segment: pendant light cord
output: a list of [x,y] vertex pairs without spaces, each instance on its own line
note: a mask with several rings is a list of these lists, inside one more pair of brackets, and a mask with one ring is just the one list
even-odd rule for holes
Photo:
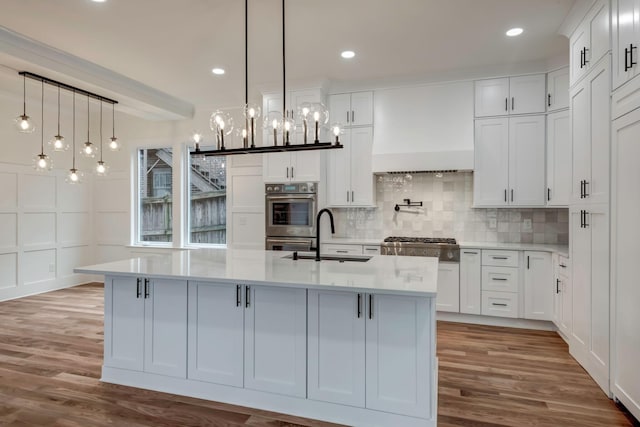
[[87,98],[87,142],[90,142],[90,99],[88,95]]
[[100,139],[100,162],[104,161],[103,160],[103,149],[102,151],[103,145],[103,136],[102,132],[103,122],[103,104],[101,100],[100,105],[100,133],[99,131]]
[[76,134],[75,136],[76,130],[75,120],[76,118],[76,104],[75,91],[73,91],[73,136],[72,163],[72,169],[75,169],[75,165],[76,153],[75,154],[76,146]]
[[26,116],[26,77],[27,76],[23,75],[23,116]]
[[60,86],[58,86],[58,107],[57,122],[57,126],[58,130],[57,134],[59,137],[60,133]]
[[[283,112],[286,118],[287,115],[286,111],[286,67],[285,44],[285,0],[282,0],[282,58],[283,80]],[[285,126],[283,124],[283,131]]]
[[115,138],[115,104],[112,103],[112,138]]
[[249,108],[248,107],[248,0],[245,0],[245,109]]
[[41,120],[41,156],[44,156],[44,83],[42,80],[41,85],[41,115],[42,113]]

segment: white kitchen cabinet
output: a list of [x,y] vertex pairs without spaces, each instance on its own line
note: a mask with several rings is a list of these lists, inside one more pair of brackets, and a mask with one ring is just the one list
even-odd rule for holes
[[460,267],[459,263],[454,263],[440,262],[438,265],[438,292],[436,300],[436,309],[439,311],[456,312],[460,312]]
[[487,291],[482,290],[482,315],[494,316],[497,317],[518,318],[519,309],[518,306],[518,293]]
[[518,268],[489,266],[485,265],[482,269],[482,291],[503,292],[519,293],[519,274],[520,272]]
[[371,127],[349,128],[342,137],[343,149],[330,150],[328,155],[327,168],[328,202],[329,206],[375,207],[375,192],[374,177],[372,167],[373,131]]
[[560,331],[564,339],[568,341],[571,331],[572,302],[571,298],[571,280],[569,259],[560,255],[554,256],[554,286],[553,321]]
[[638,62],[639,56],[638,47],[640,44],[640,0],[612,0],[612,73],[613,89],[618,88],[638,74]]
[[481,257],[479,249],[461,249],[460,254],[460,312],[470,314],[481,314]]
[[365,407],[365,325],[364,294],[347,292],[308,290],[308,314],[309,318],[308,333],[308,398],[322,401],[361,407]]
[[570,38],[570,71],[571,77],[570,81],[572,86],[587,74],[610,49],[610,40],[609,1],[599,0],[594,4],[581,23]]
[[640,180],[640,169],[637,164],[637,160],[640,156],[640,110],[637,109],[613,122],[612,141],[612,230],[612,266],[611,295],[612,301],[611,350],[611,387],[614,397],[622,402],[625,406],[636,418],[640,419],[640,371],[637,366],[640,355],[640,335],[637,330],[640,323],[640,311],[637,306],[640,299],[640,286],[638,286],[638,262],[640,258],[638,213],[640,209],[640,196],[637,185]]
[[263,155],[263,178],[264,182],[274,183],[289,182],[317,182],[321,180],[322,153],[318,151],[310,152],[295,152],[271,153]]
[[547,112],[551,112],[569,108],[569,68],[565,67],[549,73],[547,75]]
[[325,243],[321,245],[321,253],[325,254],[346,255],[380,255],[380,245],[366,245],[354,244],[332,243]]
[[306,363],[307,359],[306,346],[307,315],[306,310],[306,289],[262,286],[245,286],[244,388],[306,398]]
[[577,206],[570,208],[570,222],[572,278],[572,326],[569,346],[571,355],[580,363],[606,393],[609,394],[609,240],[608,204]]
[[429,397],[435,368],[429,364],[427,356],[435,350],[435,331],[430,326],[429,317],[434,315],[431,299],[390,295],[369,294],[367,299],[366,346],[366,408],[375,410],[424,418],[429,418],[435,409]]
[[475,143],[474,192],[474,207],[490,206],[545,206],[545,116],[539,115],[504,118],[475,120]]
[[552,320],[553,316],[553,274],[551,254],[547,252],[525,251],[524,256],[525,265],[524,270],[524,318],[538,320]]
[[365,92],[359,92],[338,94],[330,95],[328,103],[329,105],[330,120],[333,122],[340,122],[344,127],[359,126],[373,126],[373,92],[367,91]]
[[552,206],[565,207],[569,205],[571,198],[571,188],[572,176],[570,166],[572,162],[572,154],[570,128],[570,114],[569,110],[566,110],[547,114],[547,191],[546,197],[547,201],[547,206]]
[[187,290],[187,282],[155,279],[109,277],[105,278],[105,366],[141,371],[162,375],[185,378],[187,366],[186,360]]
[[[288,91],[286,98],[286,116],[295,119],[297,128],[302,126],[302,122],[299,116],[299,107],[304,103],[324,103],[324,97],[322,91],[319,89],[308,89]],[[263,94],[263,117],[266,118],[270,112],[276,112],[283,113],[282,96],[282,92],[277,93],[267,93]],[[295,141],[297,143],[303,141]]]
[[520,290],[520,261],[521,251],[497,250],[482,250],[481,255],[482,262],[481,275],[481,314],[491,316],[517,318],[520,312],[519,308]]
[[188,299],[190,309],[188,323],[188,378],[202,381],[239,387],[243,387],[244,323],[244,307],[242,303],[242,287],[233,285],[208,282],[189,282],[189,294]]
[[602,61],[571,91],[571,129],[573,158],[572,203],[608,203],[609,197],[610,171],[609,163],[610,157],[610,65],[607,57]]
[[543,73],[535,75],[530,75],[496,79],[479,80],[475,82],[475,117],[483,117],[516,114],[544,113],[546,109],[545,95],[546,77]]

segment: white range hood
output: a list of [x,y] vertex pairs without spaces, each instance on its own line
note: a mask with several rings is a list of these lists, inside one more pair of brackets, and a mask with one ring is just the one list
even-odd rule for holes
[[410,171],[438,171],[449,170],[468,171],[473,170],[474,160],[474,154],[472,150],[461,151],[443,151],[400,153],[373,154],[373,173],[380,173]]

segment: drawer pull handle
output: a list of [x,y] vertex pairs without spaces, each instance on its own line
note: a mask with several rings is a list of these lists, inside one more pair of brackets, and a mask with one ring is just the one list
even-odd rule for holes
[[492,303],[493,306],[501,306],[505,307],[508,305],[505,303]]
[[364,250],[369,251],[378,251],[378,249],[374,248],[367,248]]
[[336,250],[337,253],[342,253],[346,254],[349,252],[346,250]]
[[494,281],[507,281],[507,279],[505,278],[497,278],[495,277],[491,279]]
[[493,256],[492,258],[496,260],[508,260],[508,257],[500,256]]
[[464,254],[469,254],[476,255],[479,253],[477,252],[467,251],[463,251]]
[[559,264],[560,267],[564,268],[568,267],[564,264]]

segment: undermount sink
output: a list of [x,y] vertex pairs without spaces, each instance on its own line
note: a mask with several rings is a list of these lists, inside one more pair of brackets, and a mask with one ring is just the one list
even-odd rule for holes
[[[368,261],[373,257],[369,256],[364,256],[352,255],[348,256],[332,255],[320,255],[321,261],[326,261],[349,262],[366,262]],[[315,254],[303,254],[297,253],[297,259],[302,260],[315,260]],[[283,256],[283,259],[294,259],[293,254]]]

